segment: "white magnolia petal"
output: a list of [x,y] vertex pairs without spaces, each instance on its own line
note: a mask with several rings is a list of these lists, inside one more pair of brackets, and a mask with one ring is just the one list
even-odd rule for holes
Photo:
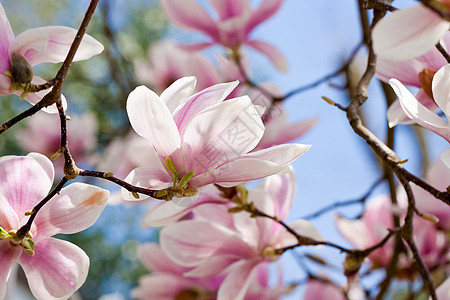
[[165,102],[171,113],[190,96],[191,96],[195,88],[197,81],[195,77],[192,76],[188,77],[184,77],[177,80],[173,83],[161,93],[160,97],[163,102]]
[[164,157],[168,157],[180,147],[181,139],[177,128],[170,112],[165,103],[152,91],[144,86],[140,86],[130,93],[127,102],[127,110],[131,125],[138,134],[150,141],[159,155]]
[[388,16],[377,23],[372,32],[373,43],[373,47],[376,54],[392,60],[407,60],[422,55],[432,48],[444,35],[449,29],[449,23],[434,12],[421,4],[418,4],[405,9],[395,11]]
[[440,108],[447,117],[450,117],[450,65],[448,64],[438,70],[434,76],[432,81],[432,85],[433,97],[435,101]]

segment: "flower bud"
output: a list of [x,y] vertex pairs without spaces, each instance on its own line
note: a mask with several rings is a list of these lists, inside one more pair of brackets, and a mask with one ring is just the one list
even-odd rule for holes
[[22,84],[26,84],[31,83],[33,76],[33,71],[32,67],[26,58],[21,55],[21,54],[14,52],[11,56],[11,72],[14,82]]

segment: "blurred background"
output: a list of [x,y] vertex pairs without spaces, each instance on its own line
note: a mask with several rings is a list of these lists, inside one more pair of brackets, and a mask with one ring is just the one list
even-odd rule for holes
[[[87,31],[105,46],[104,52],[87,61],[74,63],[62,90],[69,103],[68,113],[73,118],[69,125],[69,144],[80,167],[112,172],[121,179],[128,175],[126,163],[119,160],[121,151],[127,153],[130,126],[125,109],[126,97],[135,87],[143,83],[156,90],[161,89],[158,84],[146,81],[141,72],[145,62],[149,65],[148,50],[161,39],[167,39],[180,44],[207,40],[202,35],[177,29],[169,24],[157,0],[102,0]],[[351,218],[359,217],[363,207],[359,204],[335,209],[313,218],[311,214],[335,202],[362,198],[382,175],[378,162],[362,139],[354,134],[343,112],[323,101],[320,96],[325,96],[343,105],[349,102],[345,87],[348,78],[356,80],[365,67],[365,51],[361,48],[350,70],[354,74],[342,74],[287,99],[283,104],[291,123],[318,117],[318,124],[294,142],[311,144],[312,148],[293,165],[298,181],[296,197],[288,222],[308,215],[326,240],[351,249],[350,244],[338,233],[335,224],[336,214]],[[256,28],[251,36],[271,43],[285,55],[290,69],[284,73],[277,71],[264,56],[245,48],[250,79],[258,83],[269,83],[285,94],[299,87],[312,83],[337,70],[345,63],[362,40],[357,1],[308,1],[286,0],[276,15]],[[140,263],[136,253],[136,246],[141,242],[158,241],[158,230],[141,228],[140,221],[150,203],[124,204],[115,198],[94,226],[81,233],[65,237],[80,246],[91,259],[90,273],[78,296],[84,299],[98,299],[102,296],[114,294],[117,299],[130,299],[129,292],[137,283],[139,277],[147,272]],[[30,28],[51,25],[64,25],[77,28],[90,1],[48,0],[17,1],[7,0],[2,2],[15,34]],[[302,299],[307,270],[317,274],[325,273],[338,284],[344,284],[346,280],[340,269],[345,256],[334,249],[304,247],[284,254],[281,260],[284,283],[301,283],[297,289],[284,299]],[[50,156],[58,150],[59,123],[44,113],[38,113],[35,117],[25,120],[3,134],[0,140],[0,155],[25,154],[31,151],[38,151]],[[448,145],[444,140],[415,126],[398,126],[395,131],[395,150],[402,159],[410,159],[404,167],[420,176],[424,166],[435,160]],[[363,108],[363,116],[368,127],[381,139],[385,139],[387,129],[385,97],[379,83],[375,78],[369,88],[369,99]],[[0,99],[0,122],[4,122],[30,106],[15,95]],[[220,58],[229,54],[226,49],[216,46],[204,51],[204,55],[219,69]],[[60,65],[43,64],[35,68],[35,74],[46,79],[52,79]],[[363,280],[363,287],[371,290],[383,277],[383,271],[374,272]],[[383,183],[374,188],[371,196],[389,193],[387,185]],[[118,188],[93,179],[82,179],[115,192]],[[329,264],[327,268],[309,258],[310,254],[322,257]],[[402,283],[398,284],[389,297],[403,293]],[[398,8],[410,5],[410,1],[399,1]],[[62,157],[54,162],[61,169]],[[210,11],[207,1],[202,2]],[[262,1],[252,1],[256,6]]]

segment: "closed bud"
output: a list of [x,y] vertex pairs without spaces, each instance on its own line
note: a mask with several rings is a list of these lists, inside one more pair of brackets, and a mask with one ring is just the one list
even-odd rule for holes
[[33,76],[33,71],[32,67],[26,58],[24,57],[20,54],[15,52],[11,56],[11,72],[14,82],[22,84],[27,84],[31,83]]

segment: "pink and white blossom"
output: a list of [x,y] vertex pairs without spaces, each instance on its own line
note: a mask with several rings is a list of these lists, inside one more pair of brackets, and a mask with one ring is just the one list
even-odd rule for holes
[[[37,152],[45,155],[49,157],[53,156],[60,148],[60,123],[59,116],[55,115],[50,115],[42,113],[38,113],[27,121],[26,128],[20,130],[17,135],[17,140],[19,144],[25,152]],[[90,156],[95,149],[97,142],[97,138],[98,126],[96,118],[92,112],[80,115],[72,115],[70,120],[67,121],[67,130],[68,142],[70,147],[70,151],[75,160],[80,164],[85,164],[90,162]],[[57,170],[62,170],[63,158],[54,160]]]
[[[50,63],[58,63],[64,60],[75,37],[77,31],[73,28],[62,26],[51,26],[35,28],[27,30],[15,37],[2,5],[0,5],[0,95],[8,95],[14,92],[11,86],[13,83],[12,77],[4,74],[11,71],[11,57],[15,53],[20,55],[32,66],[47,62]],[[75,56],[74,61],[85,60],[103,51],[103,45],[89,35],[85,35]],[[25,99],[34,105],[48,92],[49,90],[27,95]],[[38,77],[34,76],[32,80],[33,84],[41,84],[46,81]],[[56,112],[56,107],[49,111]],[[21,94],[22,90],[16,93]]]
[[203,7],[199,3],[194,0],[176,1],[178,0],[163,0],[161,3],[168,18],[173,24],[183,29],[199,31],[203,33],[209,37],[212,41],[190,45],[189,48],[199,50],[210,46],[217,43],[236,51],[242,45],[246,45],[267,56],[277,69],[283,71],[287,71],[287,63],[283,55],[273,46],[261,40],[254,40],[249,37],[254,28],[274,15],[282,5],[283,0],[264,0],[257,9],[252,8],[249,0],[231,0],[209,1],[211,5],[218,15],[218,20],[213,19]]
[[[274,250],[296,244],[297,239],[277,222],[262,217],[250,218],[248,212],[240,212],[232,215],[232,224],[228,224],[215,214],[210,214],[210,219],[206,216],[202,218],[182,221],[169,225],[162,230],[160,236],[161,247],[174,262],[183,266],[193,268],[184,276],[195,277],[206,277],[215,274],[226,274],[226,278],[220,287],[218,293],[218,299],[243,299],[259,264],[274,261],[279,257]],[[275,175],[265,180],[257,189],[249,190],[247,201],[253,203],[256,208],[271,216],[276,216],[282,220],[286,218],[291,206],[295,188],[295,178],[291,172],[283,176]],[[318,240],[323,239],[312,224],[304,220],[297,220],[288,225],[300,234]]]
[[219,82],[219,75],[215,66],[203,55],[198,52],[184,50],[169,40],[162,40],[152,45],[148,52],[148,61],[140,60],[135,60],[135,68],[136,78],[143,84],[149,85],[154,88],[155,92],[160,93],[170,86],[173,82],[182,77],[189,76],[195,76],[197,80],[196,90],[199,91]]
[[213,183],[225,186],[234,186],[242,182],[258,179],[281,172],[285,172],[289,169],[287,165],[308,150],[310,146],[297,144],[278,145],[267,149],[252,152],[264,133],[264,126],[261,119],[262,109],[252,104],[248,95],[223,101],[239,83],[235,82],[218,84],[192,95],[196,81],[194,77],[185,77],[176,81],[159,96],[144,86],[137,87],[129,96],[127,103],[127,110],[132,128],[152,145],[159,159],[150,161],[146,166],[134,169],[126,178],[130,183],[147,188],[163,188],[169,186],[179,186],[185,177],[188,181],[187,188],[192,190]]
[[[431,111],[419,102],[405,86],[398,80],[393,78],[389,80],[389,83],[398,97],[401,106],[407,116],[416,123],[434,132],[450,142],[450,125],[447,123],[435,113]],[[433,97],[436,103],[442,111],[448,118],[450,115],[450,65],[446,65],[440,69],[434,76],[432,82],[432,89]]]
[[[438,108],[433,99],[431,88],[432,77],[436,71],[447,64],[447,62],[440,52],[435,48],[433,48],[421,56],[403,61],[396,61],[387,59],[383,57],[377,57],[376,68],[376,76],[381,80],[387,83],[391,78],[395,78],[407,86],[413,86],[421,89],[415,95],[417,100],[427,108],[435,112]],[[389,126],[394,126],[399,123],[410,123],[411,121],[402,109],[399,101],[395,101],[388,109],[388,115]],[[446,33],[441,40],[442,47],[448,51],[450,50],[450,33]]]
[[[388,233],[388,228],[393,228],[393,214],[397,214],[402,222],[407,205],[404,198],[399,197],[399,206],[395,208],[392,204],[389,197],[382,195],[367,203],[362,217],[358,220],[349,220],[342,217],[337,218],[337,226],[342,235],[354,245],[357,249],[366,249],[380,242]],[[448,242],[444,232],[438,230],[434,223],[416,216],[414,219],[414,231],[413,235],[419,252],[425,263],[430,267],[441,264],[445,259],[442,254]],[[390,239],[384,246],[373,251],[368,257],[374,269],[388,266],[394,250],[394,240]],[[413,261],[412,257],[402,254],[399,258],[398,268],[397,272],[402,276],[410,276],[413,265]]]
[[54,170],[50,160],[41,154],[32,153],[25,157],[15,156],[5,156],[0,158],[0,226],[2,230],[0,241],[0,299],[4,296],[9,272],[16,263],[20,264],[26,276],[32,293],[38,299],[67,299],[84,283],[89,269],[89,259],[83,251],[72,243],[51,237],[58,233],[71,234],[84,230],[94,224],[105,206],[108,198],[108,191],[89,185],[81,183],[74,183],[62,189],[59,195],[57,195],[41,208],[36,217],[31,228],[29,237],[21,238],[15,235],[16,231],[27,222],[29,217],[25,216],[25,212],[31,209],[47,195],[53,183]]
[[381,57],[392,60],[407,60],[424,54],[437,44],[450,28],[450,23],[442,18],[435,12],[420,3],[419,4],[403,9],[395,11],[377,23],[372,32],[373,48],[376,54]]

